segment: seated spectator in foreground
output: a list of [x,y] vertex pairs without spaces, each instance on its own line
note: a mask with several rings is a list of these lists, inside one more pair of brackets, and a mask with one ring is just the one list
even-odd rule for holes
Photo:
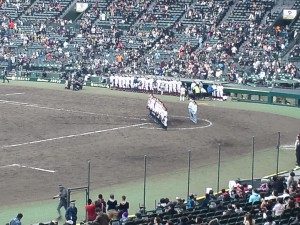
[[187,203],[187,208],[193,208],[195,205],[195,198],[193,194],[191,195],[190,195],[188,200]]
[[129,220],[128,216],[128,212],[123,212],[122,214],[122,218],[120,219],[120,223],[123,225]]
[[267,216],[272,216],[273,215],[272,206],[271,204],[267,204],[265,212],[263,212],[263,218],[265,219],[269,217]]
[[279,216],[284,212],[285,208],[284,203],[283,205],[283,200],[282,198],[278,198],[277,202],[273,208],[272,210],[274,213],[275,217]]
[[254,221],[253,217],[251,213],[247,213],[244,218],[244,220],[243,224],[246,225],[255,225],[255,219]]
[[233,208],[232,204],[229,203],[227,206],[227,210],[223,211],[223,215],[230,215],[235,213],[234,206]]
[[186,209],[186,205],[184,204],[184,200],[178,197],[176,197],[177,202],[175,206],[176,207],[181,211],[187,210]]
[[288,198],[287,203],[286,201],[285,209],[292,209],[296,208],[296,205],[293,197],[289,197],[291,198]]
[[291,222],[290,225],[298,225],[300,222],[300,213],[298,213],[296,217],[295,219],[294,217],[294,221]]
[[222,192],[218,199],[224,202],[226,202],[230,201],[230,196],[228,192],[224,189],[222,189],[222,191],[220,192]]
[[206,198],[202,201],[201,206],[202,207],[208,207],[211,200],[210,201],[210,197],[209,194],[206,194],[205,197]]
[[257,189],[254,189],[252,192],[252,194],[249,199],[249,203],[252,203],[253,206],[254,202],[256,202],[260,201],[260,196]]
[[98,209],[96,209],[96,219],[90,224],[93,225],[109,225],[110,221],[110,219],[107,214],[106,214],[102,212]]
[[275,225],[276,224],[272,216],[268,216],[267,218],[267,222],[264,223],[264,225]]
[[161,219],[159,217],[155,217],[154,220],[154,225],[163,225],[161,223]]
[[175,209],[175,204],[173,203],[169,203],[168,206],[169,207],[167,211],[166,210],[166,214],[172,215],[172,216],[178,213]]
[[237,202],[234,206],[234,209],[235,213],[239,214],[243,213],[243,208],[239,205],[241,204]]

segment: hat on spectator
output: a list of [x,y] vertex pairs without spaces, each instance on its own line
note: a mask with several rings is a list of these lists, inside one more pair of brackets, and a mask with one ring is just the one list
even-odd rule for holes
[[124,212],[122,215],[125,217],[128,217],[128,212]]

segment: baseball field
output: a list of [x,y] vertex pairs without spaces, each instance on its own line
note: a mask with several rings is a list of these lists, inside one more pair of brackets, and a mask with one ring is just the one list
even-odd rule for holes
[[[207,186],[216,189],[217,177],[218,145],[221,145],[221,186],[226,188],[230,179],[251,177],[252,136],[255,140],[255,177],[261,177],[276,172],[276,167],[278,131],[280,132],[281,142],[280,156],[279,170],[288,170],[294,167],[295,159],[292,147],[296,134],[300,133],[299,124],[300,115],[299,108],[236,102],[198,101],[199,121],[196,126],[188,119],[187,106],[188,102],[179,102],[179,98],[170,96],[158,96],[165,104],[168,109],[169,117],[168,131],[161,130],[154,122],[147,118],[147,95],[99,88],[86,88],[78,92],[67,90],[60,84],[38,83],[16,81],[8,84],[0,84],[0,175],[0,223],[5,224],[19,212],[24,213],[23,224],[30,224],[48,221],[56,218],[56,201],[51,199],[58,192],[57,185],[62,184],[67,187],[85,186],[87,181],[87,161],[91,160],[91,197],[94,201],[101,192],[107,201],[110,193],[114,193],[119,202],[121,195],[126,195],[130,205],[130,212],[134,214],[143,198],[144,154],[148,157],[147,172],[146,205],[149,210],[154,208],[154,201],[162,197],[173,199],[177,196],[185,198],[187,193],[187,167],[188,151],[191,151],[191,179],[190,192],[203,195]],[[80,218],[84,218],[84,193],[77,193],[71,197],[77,200]]]

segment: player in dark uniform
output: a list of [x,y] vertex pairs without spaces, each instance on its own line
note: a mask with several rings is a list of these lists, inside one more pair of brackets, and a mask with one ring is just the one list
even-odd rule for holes
[[9,81],[7,77],[8,73],[6,69],[4,69],[3,76],[3,82],[4,84],[6,80],[9,84]]

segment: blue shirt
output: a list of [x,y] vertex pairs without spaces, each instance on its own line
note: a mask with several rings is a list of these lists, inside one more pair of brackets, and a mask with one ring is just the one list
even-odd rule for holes
[[249,200],[249,204],[251,201],[252,205],[254,202],[260,201],[260,195],[256,193],[254,193],[250,196]]
[[21,225],[21,221],[17,218],[15,218],[10,221],[10,225]]

